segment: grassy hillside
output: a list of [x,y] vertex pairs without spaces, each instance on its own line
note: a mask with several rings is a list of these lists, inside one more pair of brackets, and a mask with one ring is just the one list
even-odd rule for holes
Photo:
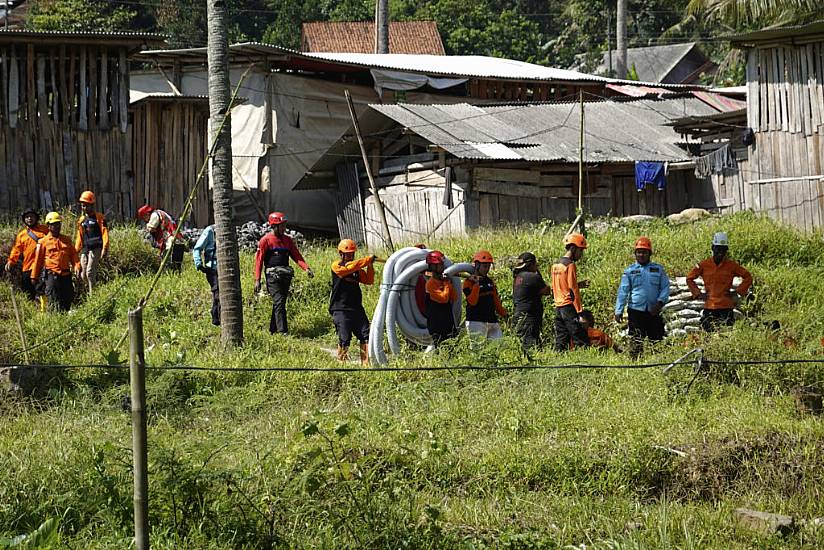
[[[799,548],[824,544],[824,529],[805,525],[786,537],[761,535],[737,526],[732,511],[741,506],[793,515],[804,520],[824,516],[824,430],[820,418],[797,414],[790,389],[823,380],[821,363],[780,366],[711,366],[684,396],[692,367],[678,367],[665,376],[657,369],[466,371],[359,373],[150,372],[148,380],[151,538],[155,548],[336,548],[340,547],[477,548],[643,547],[648,548]],[[0,403],[0,537],[29,532],[51,517],[60,519],[61,546],[121,549],[129,543],[132,528],[130,418],[121,406],[128,389],[128,372],[114,369],[55,370],[39,399]],[[824,329],[824,244],[820,235],[805,236],[748,214],[681,226],[630,226],[607,220],[594,224],[579,276],[592,280],[583,300],[604,325],[612,306],[620,272],[631,260],[631,245],[639,234],[648,234],[671,276],[683,274],[708,253],[713,231],[729,231],[732,255],[754,272],[757,299],[746,307],[749,318],[729,333],[670,341],[647,352],[644,362],[669,361],[700,345],[714,361],[821,356]],[[336,341],[326,307],[333,247],[318,242],[304,251],[319,276],[310,281],[298,273],[289,307],[292,336],[274,338],[267,333],[270,301],[252,296],[252,257],[243,255],[246,345],[230,352],[220,349],[218,329],[209,325],[209,292],[204,278],[188,262],[181,276],[165,275],[144,314],[148,365],[331,367],[336,364],[327,351]],[[30,352],[36,363],[113,363],[126,358],[126,348],[114,349],[126,327],[126,313],[148,289],[153,255],[132,231],[115,228],[106,284],[68,315],[45,315],[24,304],[28,343],[48,342]],[[456,260],[468,259],[481,245],[501,259],[493,273],[510,308],[511,278],[504,260],[528,249],[538,255],[543,272],[561,252],[562,227],[532,226],[495,229],[431,243]],[[434,357],[411,351],[392,365],[522,365],[518,343],[511,338],[473,353],[462,339]],[[13,361],[20,346],[5,282],[0,285],[0,362]],[[582,349],[563,356],[547,350],[537,354],[536,363],[626,364],[628,357]],[[367,309],[377,301],[378,287],[366,291]],[[765,321],[779,320],[780,332],[768,331]]]

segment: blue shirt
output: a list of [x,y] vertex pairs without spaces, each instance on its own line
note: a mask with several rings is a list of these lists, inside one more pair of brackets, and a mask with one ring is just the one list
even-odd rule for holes
[[640,311],[646,311],[657,302],[667,303],[669,296],[669,278],[660,264],[651,262],[643,266],[636,262],[627,268],[623,273],[618,291],[614,314],[619,315],[623,313],[625,307]]
[[214,229],[214,225],[209,225],[204,229],[194,247],[192,253],[195,266],[197,269],[202,265],[209,269],[216,269],[217,262],[216,255],[216,245]]

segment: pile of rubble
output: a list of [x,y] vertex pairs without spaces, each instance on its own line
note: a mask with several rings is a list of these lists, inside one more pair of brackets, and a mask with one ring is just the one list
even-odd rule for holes
[[[240,226],[236,227],[236,231],[238,240],[238,245],[241,250],[253,251],[257,249],[258,243],[263,236],[270,230],[268,224],[249,221]],[[200,236],[203,230],[202,228],[189,228],[180,232],[188,242],[190,248],[193,247]],[[299,246],[305,243],[305,237],[301,233],[287,229],[286,234],[290,236],[296,243]]]
[[[663,313],[666,324],[667,335],[677,337],[692,332],[697,332],[701,331],[700,322],[701,313],[704,304],[702,300],[693,300],[690,290],[687,286],[685,277],[676,277],[670,281],[670,299],[663,309]],[[736,320],[743,319],[743,314],[736,308],[734,312]],[[736,277],[733,282],[733,289],[742,283],[741,277]],[[699,278],[696,283],[700,290],[704,292],[703,282]]]

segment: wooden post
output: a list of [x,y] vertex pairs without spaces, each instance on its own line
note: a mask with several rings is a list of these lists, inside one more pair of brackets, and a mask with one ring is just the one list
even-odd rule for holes
[[15,296],[16,292],[13,283],[11,286],[11,299],[14,311],[19,333],[20,338],[23,349],[24,359],[27,365],[30,365],[30,360],[28,352],[27,345],[21,319],[18,308]]
[[354,128],[359,144],[365,168],[372,192],[375,198],[376,205],[385,235],[385,241],[393,253],[395,250],[382,201],[379,196],[378,189],[374,180],[366,150],[360,130],[351,95],[347,88],[344,91]]
[[142,308],[138,308],[129,311],[131,409],[132,425],[134,484],[133,500],[134,510],[135,546],[136,550],[149,550],[148,499],[147,426],[145,404],[145,374]]

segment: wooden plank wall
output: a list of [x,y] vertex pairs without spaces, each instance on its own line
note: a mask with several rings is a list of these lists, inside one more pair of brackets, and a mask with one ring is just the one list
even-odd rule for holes
[[16,215],[22,208],[35,207],[50,210],[73,204],[82,190],[91,189],[98,196],[98,208],[112,218],[133,216],[130,180],[128,176],[129,146],[126,139],[128,100],[128,71],[123,66],[126,62],[126,50],[92,45],[66,45],[58,47],[47,47],[31,44],[0,45],[0,181],[0,214]]
[[[206,155],[208,108],[205,104],[148,100],[133,108],[130,141],[133,145],[131,162],[135,192],[135,208],[147,203],[164,209],[175,217],[182,211],[186,200],[195,182]],[[189,222],[201,228],[211,223],[212,213],[208,180],[203,180],[196,193]]]
[[748,92],[748,123],[755,133],[755,140],[749,151],[750,160],[744,172],[744,195],[748,206],[804,230],[811,230],[824,226],[824,185],[822,167],[824,155],[824,40],[807,44],[772,45],[749,50],[747,61]]

